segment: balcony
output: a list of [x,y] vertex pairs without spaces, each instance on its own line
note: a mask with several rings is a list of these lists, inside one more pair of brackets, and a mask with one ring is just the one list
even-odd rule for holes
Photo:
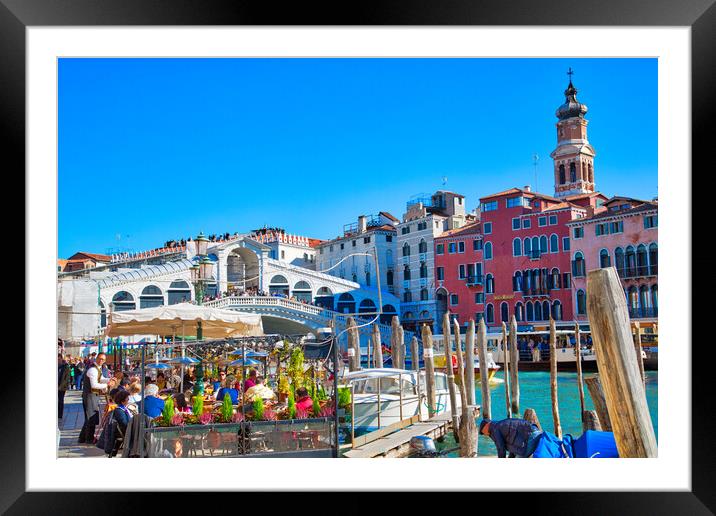
[[468,286],[480,286],[484,284],[484,276],[482,275],[471,275],[473,276],[468,276],[465,278],[467,287]]
[[550,296],[550,289],[538,288],[526,288],[521,290],[524,297],[546,296]]
[[651,277],[656,277],[658,274],[658,265],[653,265],[651,266],[641,266],[627,267],[618,269],[618,274],[621,279],[631,279]]
[[536,260],[540,259],[542,253],[538,250],[533,250],[535,251],[531,251],[525,252],[525,256],[529,257],[532,260]]
[[658,308],[648,307],[650,308],[637,308],[629,307],[629,316],[631,319],[650,318],[658,318]]

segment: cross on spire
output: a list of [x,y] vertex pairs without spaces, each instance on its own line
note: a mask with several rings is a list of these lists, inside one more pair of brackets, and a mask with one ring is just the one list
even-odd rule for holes
[[574,73],[570,66],[567,73],[568,77],[569,75],[569,79],[570,85],[572,82],[572,76]]

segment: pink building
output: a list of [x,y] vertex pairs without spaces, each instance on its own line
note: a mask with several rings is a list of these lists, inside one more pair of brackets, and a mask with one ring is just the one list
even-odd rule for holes
[[586,272],[601,267],[616,267],[624,288],[631,318],[647,323],[656,322],[658,314],[658,201],[645,201],[624,197],[613,197],[597,208],[588,208],[588,216],[568,222],[571,238],[572,266],[572,286],[575,318],[586,321]]

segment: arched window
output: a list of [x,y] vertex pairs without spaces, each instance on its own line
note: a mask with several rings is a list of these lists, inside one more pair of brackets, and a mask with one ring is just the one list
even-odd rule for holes
[[312,301],[312,290],[309,284],[305,281],[299,281],[294,285],[292,294],[297,300],[309,303]]
[[600,252],[600,268],[603,268],[610,267],[611,263],[610,262],[610,258],[608,250],[604,249],[603,248]]
[[366,278],[365,281],[366,286],[370,286],[371,282],[371,279],[370,272],[366,272],[365,275]]
[[513,241],[513,256],[517,257],[522,255],[522,250],[521,239],[516,237]]
[[650,316],[649,312],[651,307],[651,302],[649,290],[649,286],[643,285],[639,289],[639,301],[640,315],[643,317],[648,317]]
[[615,266],[620,276],[625,276],[625,259],[624,252],[622,248],[618,247],[615,251]]
[[633,246],[628,246],[626,250],[625,257],[626,277],[634,277],[636,274],[636,254]]
[[327,287],[322,287],[317,290],[315,300],[315,304],[330,310],[334,310],[334,300],[332,291]]
[[532,302],[527,302],[526,305],[526,320],[529,321],[534,321],[534,313],[533,306]]
[[507,323],[509,323],[509,308],[507,303],[506,302],[502,302],[500,307],[501,317],[501,321]]
[[645,244],[640,244],[637,248],[636,254],[637,272],[637,276],[644,276],[648,275],[647,250]]
[[576,182],[577,178],[576,177],[576,165],[573,161],[570,164],[570,182],[572,183]]
[[420,290],[420,300],[423,301],[427,301],[429,296],[428,290],[424,288]]
[[516,271],[513,277],[513,291],[517,292],[523,290],[523,280],[521,271]]
[[428,269],[426,264],[424,263],[426,262],[421,262],[420,267],[420,278],[427,278],[428,276]]
[[391,324],[393,316],[397,316],[397,311],[393,305],[388,304],[383,306],[382,313],[380,317],[380,322],[383,324]]
[[121,311],[132,310],[136,308],[136,304],[134,299],[132,295],[128,292],[124,291],[120,291],[115,294],[112,299],[112,311]]
[[574,257],[573,266],[573,270],[572,272],[574,277],[581,277],[585,276],[585,264],[583,254],[580,252],[576,252]]
[[364,299],[360,302],[359,309],[359,313],[373,313],[377,311],[375,303],[370,299]]
[[533,236],[531,244],[533,257],[537,257],[539,256],[540,246],[539,241],[539,237],[535,236]]
[[100,327],[104,329],[107,325],[107,311],[104,303],[100,300]]
[[486,293],[490,294],[494,293],[494,279],[492,274],[487,274],[486,276],[485,283],[485,287]]
[[419,253],[426,253],[427,251],[427,244],[425,240],[426,239],[421,239],[419,245]]
[[409,320],[413,318],[413,313],[410,311],[408,311],[403,314],[403,319],[405,320]]
[[652,243],[649,247],[649,257],[650,275],[657,275],[658,271],[658,247],[656,243]]
[[411,274],[410,267],[406,265],[404,267],[404,280],[406,280],[406,281],[411,279]]
[[532,251],[531,240],[530,238],[525,238],[523,247],[525,256],[529,256],[530,255]]
[[487,303],[485,312],[486,312],[485,318],[487,323],[494,323],[494,309],[492,304],[488,304]]
[[556,321],[562,320],[562,306],[560,301],[559,300],[555,300],[552,305],[552,318]]
[[493,255],[493,251],[492,244],[491,242],[487,242],[484,244],[483,255],[485,260],[489,260],[492,259]]
[[655,316],[657,315],[658,307],[658,286],[654,284],[651,288],[651,304],[655,312]]
[[188,282],[181,280],[175,280],[170,285],[167,291],[168,303],[170,305],[186,302],[190,302],[192,298],[191,291]]
[[562,163],[560,166],[559,164],[559,184],[562,185],[566,183],[565,167]]
[[356,283],[359,281],[357,281],[358,277],[357,279],[357,275],[356,273],[352,273],[352,281]]
[[558,268],[553,268],[551,272],[551,288],[556,289],[562,288],[561,287],[561,277],[560,272]]
[[393,270],[388,270],[386,274],[386,282],[388,286],[392,286],[394,283],[394,275]]
[[407,290],[405,290],[403,296],[403,301],[407,303],[408,302],[412,302],[412,295],[411,291]]
[[406,242],[403,246],[402,250],[403,256],[410,256],[410,247],[408,243]]
[[550,252],[553,253],[558,253],[559,251],[559,239],[557,235],[553,233],[550,237]]
[[144,288],[140,296],[140,308],[150,308],[164,305],[164,297],[162,292],[160,288],[154,285],[150,285]]
[[576,300],[577,315],[586,315],[586,296],[585,291],[581,289],[577,291]]
[[350,293],[346,292],[341,294],[338,298],[337,307],[337,311],[343,313],[355,313],[355,301],[353,297]]
[[534,317],[536,321],[540,321],[543,320],[542,313],[542,306],[540,302],[535,302],[534,307]]
[[550,315],[550,303],[547,301],[543,301],[542,306],[542,314],[545,320],[549,319]]
[[586,162],[581,162],[581,179],[586,181],[588,177]]
[[517,302],[515,306],[515,318],[517,322],[522,322],[524,319],[524,307],[521,302]]
[[631,318],[637,316],[638,312],[638,292],[637,287],[633,286],[628,289],[627,294],[627,301],[629,308]]
[[590,163],[588,166],[588,180],[590,183],[594,183],[593,169],[593,165]]
[[540,238],[540,252],[544,254],[544,253],[548,253],[549,249],[548,248],[548,240],[546,236],[542,235]]

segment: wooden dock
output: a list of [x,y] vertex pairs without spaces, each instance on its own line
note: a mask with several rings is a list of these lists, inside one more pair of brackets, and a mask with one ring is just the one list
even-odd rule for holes
[[[409,442],[412,437],[423,435],[436,439],[443,437],[452,431],[452,412],[444,412],[428,420],[421,422],[417,421],[403,429],[388,434],[361,445],[357,446],[342,454],[346,458],[399,458],[406,457],[409,453]],[[473,418],[478,416],[479,408],[476,408]],[[377,435],[380,430],[372,433]],[[372,435],[368,433],[365,437]]]

